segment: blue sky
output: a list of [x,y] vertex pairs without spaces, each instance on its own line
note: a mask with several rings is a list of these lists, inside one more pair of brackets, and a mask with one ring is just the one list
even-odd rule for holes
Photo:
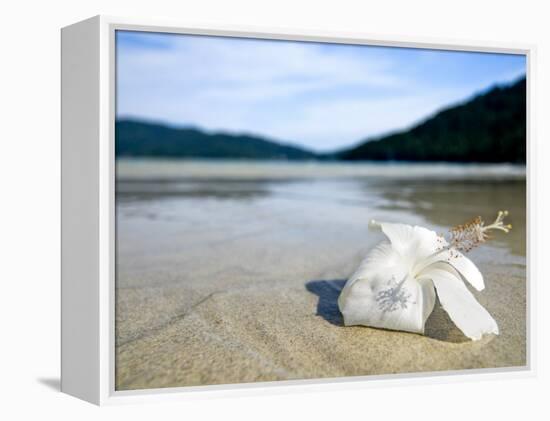
[[136,118],[167,123],[176,126],[195,126],[206,130],[257,134],[320,151],[327,151],[357,143],[363,139],[406,128],[446,106],[464,100],[494,84],[512,82],[526,73],[526,57],[518,55],[457,52],[399,48],[248,39],[117,31],[117,118]]

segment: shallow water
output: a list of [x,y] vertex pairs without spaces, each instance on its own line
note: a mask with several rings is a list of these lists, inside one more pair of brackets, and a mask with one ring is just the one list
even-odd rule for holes
[[[510,210],[509,222],[515,227],[509,235],[496,235],[491,245],[505,248],[519,256],[526,256],[526,188],[524,167],[508,165],[403,164],[275,163],[271,162],[122,160],[117,164],[117,221],[121,235],[128,233],[135,241],[140,232],[146,247],[156,248],[153,241],[165,242],[170,236],[170,223],[180,228],[186,225],[191,232],[215,230],[239,231],[239,225],[244,230],[255,224],[254,220],[264,207],[280,215],[287,211],[295,217],[294,226],[314,223],[316,215],[332,213],[332,217],[338,221],[340,209],[353,208],[360,212],[363,222],[372,218],[414,224],[423,224],[444,233],[451,227],[479,216],[489,223],[499,210]],[[157,226],[148,233],[147,221],[165,221],[164,227]],[[119,243],[121,249],[126,250],[123,237]]]

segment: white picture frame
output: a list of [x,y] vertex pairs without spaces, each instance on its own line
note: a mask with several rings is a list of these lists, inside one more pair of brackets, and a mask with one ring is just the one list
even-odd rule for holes
[[524,54],[527,59],[527,123],[528,251],[533,249],[533,236],[529,234],[536,218],[529,180],[535,172],[533,167],[535,148],[531,133],[532,121],[533,63],[536,48],[531,45],[503,45],[496,43],[408,38],[389,38],[363,34],[245,27],[183,24],[149,19],[132,19],[97,16],[62,29],[62,297],[61,390],[66,393],[98,405],[109,404],[190,399],[218,396],[306,391],[379,386],[383,384],[410,384],[431,382],[470,381],[495,377],[522,377],[535,375],[534,336],[534,293],[536,281],[532,276],[533,253],[528,253],[527,276],[527,363],[525,367],[444,372],[287,381],[247,384],[116,391],[114,379],[114,284],[115,278],[114,221],[115,215],[114,120],[115,30],[126,30],[292,40],[485,52]]

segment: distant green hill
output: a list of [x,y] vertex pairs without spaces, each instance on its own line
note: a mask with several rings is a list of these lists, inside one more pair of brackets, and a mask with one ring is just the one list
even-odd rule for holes
[[526,163],[526,80],[523,78],[514,84],[496,87],[460,105],[448,108],[408,130],[375,139],[368,139],[357,146],[334,153],[335,159],[352,160],[397,160],[420,161],[481,162],[501,162]]
[[174,128],[163,125],[131,120],[118,120],[115,125],[116,157],[153,157],[176,158],[213,158],[301,160],[316,159],[318,155],[304,149],[271,141],[263,138],[247,135],[236,135],[224,133],[216,133],[210,134],[197,129],[189,128]]

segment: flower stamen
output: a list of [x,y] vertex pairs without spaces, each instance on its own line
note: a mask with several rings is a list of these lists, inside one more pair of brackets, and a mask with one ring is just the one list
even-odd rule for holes
[[508,211],[499,211],[495,220],[491,225],[484,225],[484,221],[479,216],[468,222],[451,228],[450,235],[449,246],[460,251],[467,252],[490,239],[489,231],[494,230],[499,230],[508,233],[512,228],[511,224],[504,225],[504,218],[508,215]]

